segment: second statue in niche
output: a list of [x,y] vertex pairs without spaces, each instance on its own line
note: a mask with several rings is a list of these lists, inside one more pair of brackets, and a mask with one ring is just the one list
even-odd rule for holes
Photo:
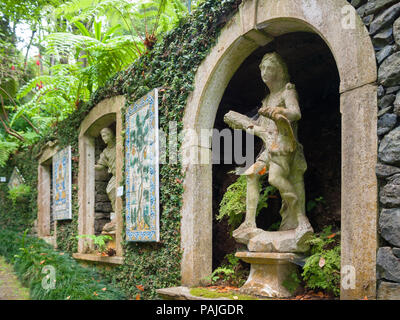
[[[297,122],[302,117],[295,87],[290,81],[288,70],[284,60],[276,53],[269,53],[264,56],[260,65],[261,75],[270,92],[262,102],[262,106],[258,111],[259,116],[257,120],[253,120],[243,115],[233,111],[228,112],[223,119],[232,129],[241,129],[262,139],[265,149],[257,158],[255,163],[243,173],[247,178],[246,215],[245,220],[239,228],[234,231],[233,235],[236,241],[247,245],[250,252],[304,252],[308,250],[306,240],[314,232],[305,214],[305,193],[303,176],[307,168],[302,146],[297,140]],[[259,178],[264,172],[268,172],[268,182],[279,190],[282,200],[282,206],[280,212],[282,219],[279,231],[271,232],[265,231],[256,227],[256,211],[260,194],[259,185]]]
[[100,134],[104,142],[107,146],[102,152],[96,165],[95,166],[95,170],[100,170],[107,169],[109,174],[113,174],[109,181],[106,188],[106,192],[111,203],[112,208],[113,212],[110,217],[111,222],[107,223],[103,228],[103,233],[110,234],[115,233],[115,219],[111,216],[113,216],[115,211],[116,189],[116,141],[114,133],[112,129],[106,127],[101,130]]

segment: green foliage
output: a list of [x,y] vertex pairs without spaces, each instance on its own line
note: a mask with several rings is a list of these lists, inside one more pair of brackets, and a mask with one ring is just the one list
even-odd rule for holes
[[293,295],[300,286],[301,282],[301,280],[297,272],[292,272],[288,277],[288,278],[283,281],[282,285]]
[[339,233],[332,234],[331,226],[325,228],[319,235],[314,235],[313,238],[308,241],[311,246],[311,255],[308,257],[304,266],[302,275],[308,288],[315,289],[317,288],[325,290],[337,296],[340,294],[340,246]]
[[[224,217],[228,217],[228,224],[234,229],[238,227],[243,219],[243,217],[246,212],[246,199],[247,187],[246,176],[239,176],[237,180],[227,188],[227,190],[220,204],[220,209],[219,213],[216,218],[220,222]],[[262,176],[259,183],[259,187],[262,192],[260,196],[257,208],[257,216],[262,209],[268,207],[268,201],[269,197],[277,191],[275,187],[269,185],[262,189],[262,186],[266,176]]]
[[24,198],[30,195],[31,190],[30,186],[23,184],[21,184],[17,186],[10,189],[9,192],[8,198],[11,200],[14,206],[16,205],[17,201],[22,201],[23,199]]
[[326,203],[325,199],[321,196],[313,200],[308,201],[306,206],[307,208],[307,212],[310,212],[319,204],[325,205]]
[[233,285],[239,287],[243,285],[246,280],[248,275],[248,271],[242,267],[241,262],[240,264],[240,259],[236,257],[234,253],[232,253],[225,256],[225,260],[226,262],[212,272],[212,274],[204,280],[210,281],[212,284],[216,284]]
[[96,250],[101,253],[105,252],[107,248],[106,244],[107,240],[112,240],[112,237],[108,235],[97,235],[99,236],[93,235],[78,235],[77,238],[85,238],[93,240]]
[[2,135],[0,133],[0,167],[3,167],[6,163],[9,158],[10,154],[12,154],[17,149],[18,145],[16,142],[5,141]]
[[[99,275],[94,269],[85,268],[81,266],[72,258],[67,253],[56,251],[49,245],[42,240],[28,236],[26,232],[22,235],[18,233],[0,228],[0,242],[3,244],[0,247],[0,255],[4,256],[8,262],[13,263],[16,274],[25,286],[29,287],[31,299],[42,300],[63,300],[67,299],[76,300],[116,300],[125,299],[125,295],[119,291],[111,284],[105,281]],[[43,268],[51,266],[54,267],[56,280],[54,289],[46,289],[42,286],[42,282],[46,275]]]

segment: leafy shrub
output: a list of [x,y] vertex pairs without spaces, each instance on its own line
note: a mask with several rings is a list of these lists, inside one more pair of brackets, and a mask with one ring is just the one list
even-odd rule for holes
[[337,296],[340,294],[340,247],[339,233],[332,233],[332,227],[330,226],[323,229],[323,230],[319,235],[315,235],[308,241],[311,246],[311,256],[307,258],[306,262],[304,266],[302,275],[307,287],[313,289],[319,288],[327,291]]
[[[218,221],[221,221],[224,217],[228,217],[228,224],[234,229],[238,227],[243,219],[243,217],[246,212],[246,199],[247,187],[246,176],[242,175],[232,184],[228,187],[226,192],[220,204],[220,210],[218,216],[216,217]],[[257,216],[261,210],[268,207],[268,198],[278,190],[274,187],[269,185],[262,189],[263,190],[260,196],[257,209]],[[265,181],[267,176],[265,175],[261,177],[259,184],[260,190]]]
[[16,187],[14,187],[9,190],[9,194],[8,197],[12,202],[15,207],[17,200],[21,200],[25,197],[29,195],[31,191],[31,188],[28,186],[24,184],[21,184]]
[[[28,236],[26,232],[22,235],[16,232],[0,229],[0,242],[3,244],[0,247],[0,255],[4,256],[8,262],[13,263],[15,271],[22,283],[30,289],[30,295],[31,299],[42,300],[62,300],[66,299],[77,300],[110,300],[125,299],[125,295],[114,288],[111,284],[104,281],[94,269],[82,267],[72,258],[68,254],[54,250],[51,246],[42,240],[34,237]],[[45,289],[42,284],[46,276],[45,268],[50,266],[54,267],[56,280],[54,289]]]
[[242,265],[239,258],[236,257],[234,253],[232,253],[225,256],[225,260],[226,262],[216,269],[213,272],[207,279],[211,281],[212,284],[219,285],[231,285],[239,287],[243,285],[246,280],[248,275],[248,271]]
[[87,238],[93,240],[93,242],[97,251],[101,253],[105,252],[107,248],[106,243],[107,240],[111,240],[114,239],[110,236],[108,235],[97,235],[99,236],[93,235],[80,235],[76,236],[77,239],[82,238]]

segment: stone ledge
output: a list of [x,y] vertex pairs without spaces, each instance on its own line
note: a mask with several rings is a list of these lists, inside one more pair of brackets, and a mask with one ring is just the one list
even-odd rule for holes
[[182,286],[178,286],[180,287],[175,287],[159,289],[156,290],[157,293],[162,299],[167,300],[231,300],[229,299],[224,297],[218,298],[206,298],[202,297],[194,296],[190,294],[190,288]]
[[244,251],[242,252],[236,252],[235,256],[250,264],[286,264],[292,262],[293,264],[295,260],[301,259],[301,256],[293,253],[274,253],[252,252]]
[[124,257],[116,256],[108,257],[110,256],[99,256],[95,254],[88,254],[74,253],[73,256],[76,260],[90,261],[102,263],[113,264],[122,265],[124,262]]

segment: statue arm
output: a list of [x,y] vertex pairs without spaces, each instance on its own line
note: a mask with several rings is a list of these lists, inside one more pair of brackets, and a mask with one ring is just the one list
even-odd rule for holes
[[293,84],[290,83],[286,85],[286,89],[283,94],[283,98],[285,103],[285,107],[272,107],[264,106],[259,110],[259,114],[263,115],[275,121],[279,120],[279,115],[281,115],[285,118],[290,122],[294,122],[301,119],[301,113],[298,101],[298,97],[297,93]]
[[246,131],[247,133],[261,137],[263,131],[266,131],[254,121],[246,116],[234,111],[229,111],[224,117],[224,122],[229,125],[232,129],[238,129]]
[[107,160],[106,162],[104,151],[100,154],[100,155],[99,159],[97,163],[96,165],[95,163],[95,168],[96,170],[100,170],[107,169]]
[[286,107],[284,113],[282,113],[289,121],[294,122],[292,121],[297,121],[301,119],[301,113],[299,104],[298,99],[298,95],[296,90],[294,84],[289,83],[288,85],[287,83],[286,89],[283,95]]

